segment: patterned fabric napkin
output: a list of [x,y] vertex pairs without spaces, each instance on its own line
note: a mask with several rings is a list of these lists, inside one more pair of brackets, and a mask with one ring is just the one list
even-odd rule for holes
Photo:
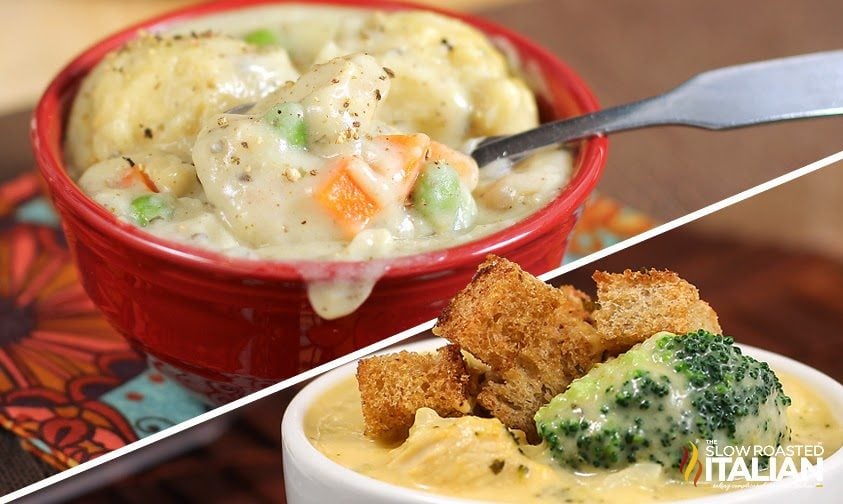
[[174,383],[148,368],[145,358],[130,348],[127,342],[101,317],[79,282],[57,220],[45,198],[41,194],[37,175],[28,173],[0,186],[0,425],[19,436],[24,447],[59,469],[71,467],[204,412],[206,407]]
[[[0,425],[17,435],[23,447],[60,470],[74,466],[202,413],[207,409],[200,401],[159,373],[149,368],[145,358],[134,350],[100,315],[79,282],[56,217],[40,190],[36,173],[27,173],[0,186]],[[653,227],[650,219],[608,198],[596,196],[587,205],[571,239],[566,261],[575,259]]]

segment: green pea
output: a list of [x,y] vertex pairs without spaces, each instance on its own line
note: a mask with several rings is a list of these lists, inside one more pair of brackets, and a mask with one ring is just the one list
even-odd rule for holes
[[411,197],[415,209],[425,218],[432,223],[438,231],[456,231],[468,228],[472,225],[477,212],[476,204],[470,192],[462,185],[458,173],[451,166],[443,161],[428,163],[423,167],[414,187]]
[[293,102],[288,103],[281,103],[274,106],[265,113],[263,117],[264,121],[266,122],[281,134],[289,146],[302,149],[307,147],[308,139],[307,129],[304,117],[304,109],[301,104]]
[[262,28],[264,29],[257,29],[246,34],[242,39],[246,42],[258,46],[263,46],[278,45],[280,42],[277,35],[269,29]]
[[160,218],[166,220],[170,219],[174,215],[174,210],[171,199],[159,194],[148,194],[136,198],[130,203],[131,211],[131,216],[136,223],[142,227],[148,226],[151,221]]

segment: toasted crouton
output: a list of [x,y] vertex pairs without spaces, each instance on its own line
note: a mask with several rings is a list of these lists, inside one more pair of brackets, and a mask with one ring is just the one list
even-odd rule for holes
[[625,351],[633,345],[660,331],[667,331],[681,334],[702,329],[715,333],[721,333],[716,312],[705,302],[700,300],[697,288],[681,278],[675,272],[652,270],[646,271],[626,271],[616,274],[597,271],[592,276],[597,285],[598,307],[592,314],[597,328],[605,341],[607,351],[614,354]]
[[479,393],[482,385],[493,373],[491,367],[477,358],[473,355],[466,351],[462,350],[461,353],[465,363],[469,376],[468,389],[468,393],[471,398],[475,399]]
[[403,351],[395,354],[379,356],[363,359],[358,363],[357,378],[361,399],[366,437],[391,441],[405,438],[414,422],[416,410],[423,407],[429,407],[443,417],[461,416],[471,411],[468,393],[469,375],[458,346],[449,345],[439,349],[434,353],[414,353]]
[[535,425],[534,417],[539,408],[547,403],[557,394],[563,391],[566,386],[559,386],[558,390],[548,387],[543,387],[526,368],[514,367],[507,370],[496,379],[484,382],[477,396],[477,403],[498,419],[509,428],[521,430],[530,442],[538,442],[538,436]]
[[585,321],[591,316],[586,306],[591,304],[588,296],[572,288],[555,289],[520,269],[515,263],[491,255],[480,267],[471,283],[453,299],[440,316],[434,332],[463,348],[491,367],[493,376],[481,385],[477,402],[510,427],[523,430],[530,440],[537,439],[533,417],[539,407],[564,390],[573,379],[582,375],[601,359],[602,349],[596,330]]
[[567,297],[570,302],[566,304],[571,311],[570,313],[586,321],[592,321],[592,313],[595,307],[595,305],[587,294],[570,285],[562,285],[557,288]]

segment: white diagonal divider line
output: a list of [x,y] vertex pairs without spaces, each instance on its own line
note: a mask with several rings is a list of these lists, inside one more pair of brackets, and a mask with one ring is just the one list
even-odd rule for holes
[[259,391],[231,402],[127,445],[89,461],[68,469],[1,497],[0,504],[4,504],[28,495],[123,456],[228,413],[320,375],[333,369],[361,358],[369,354],[398,343],[433,327],[435,319],[423,323],[366,347],[282,381]]
[[538,276],[541,280],[546,281],[630,247],[706,216],[804,176],[827,166],[843,160],[843,150],[800,168],[743,191],[639,234],[564,265]]
[[[97,458],[61,472],[1,497],[0,503],[5,503],[26,496],[120,457],[194,427],[308,380],[333,369],[417,335],[433,327],[435,319],[423,323],[325,364],[319,366],[227,404],[115,450]],[[836,153],[695,211],[564,265],[539,276],[541,280],[546,281],[652,238],[794,180],[832,164],[843,160],[843,150]]]

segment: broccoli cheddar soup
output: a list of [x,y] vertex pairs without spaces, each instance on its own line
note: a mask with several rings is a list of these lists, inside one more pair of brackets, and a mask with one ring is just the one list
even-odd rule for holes
[[[304,420],[305,433],[315,448],[332,460],[352,470],[379,480],[418,490],[464,498],[498,502],[548,504],[564,502],[591,503],[641,503],[693,499],[745,488],[757,484],[745,481],[721,482],[700,481],[698,485],[684,481],[680,471],[657,463],[639,462],[620,470],[585,468],[578,470],[560,466],[546,442],[536,445],[526,443],[523,437],[509,430],[497,419],[472,416],[442,418],[429,408],[418,409],[408,439],[398,443],[388,444],[365,437],[360,395],[355,378],[349,377],[325,392],[307,413]],[[793,401],[787,413],[793,445],[823,445],[826,458],[836,452],[843,443],[843,431],[829,405],[798,377],[778,373],[785,391]],[[806,494],[821,500],[822,488],[806,488]]]
[[[423,11],[386,12],[288,5],[251,9],[232,14],[214,16],[158,34],[144,34],[107,56],[84,80],[69,117],[65,150],[70,172],[88,195],[115,215],[160,237],[234,257],[286,260],[366,260],[436,250],[481,237],[524,218],[556,197],[571,175],[571,155],[564,149],[544,150],[514,166],[499,161],[481,170],[465,150],[474,138],[517,132],[538,125],[537,102],[518,71],[480,32],[459,21]],[[309,294],[314,310],[326,319],[348,314],[363,302],[383,269],[373,268],[368,278],[344,284],[310,286]]]

